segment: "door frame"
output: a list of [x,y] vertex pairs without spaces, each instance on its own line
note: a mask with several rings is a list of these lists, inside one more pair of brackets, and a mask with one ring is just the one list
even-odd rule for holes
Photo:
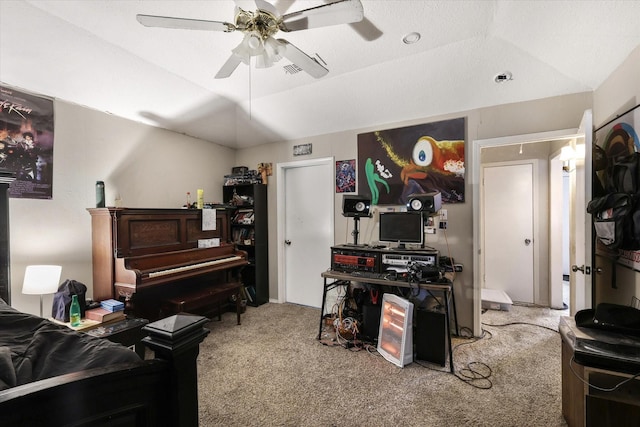
[[[561,150],[557,150],[550,155],[549,160],[549,205],[550,209],[549,222],[549,228],[550,232],[549,239],[549,278],[550,288],[549,299],[550,307],[554,309],[564,309],[563,280],[559,278],[564,274],[564,264],[569,263],[568,258],[564,258],[565,253],[564,242],[564,216],[568,214],[568,206],[565,206],[564,181],[564,175],[562,169],[564,161],[560,160]],[[567,249],[567,256],[570,249]]]
[[473,292],[473,332],[475,336],[481,336],[482,331],[480,318],[481,312],[481,293],[482,283],[480,275],[480,267],[482,264],[480,224],[481,224],[480,211],[480,175],[481,169],[480,165],[481,153],[482,148],[501,146],[532,143],[559,140],[571,140],[579,135],[579,128],[572,128],[560,130],[485,139],[473,140],[470,160],[471,170],[472,204],[473,236],[473,269],[474,273]]
[[[480,195],[482,205],[484,202],[484,169],[490,167],[500,167],[520,165],[531,165],[532,191],[532,231],[533,249],[532,282],[533,304],[539,304],[540,284],[540,247],[539,242],[541,241],[539,233],[539,192],[539,159],[524,159],[519,161],[508,161],[492,162],[484,164],[479,164],[480,172]],[[486,230],[484,226],[484,222],[480,221],[480,253],[483,253]],[[485,286],[485,265],[484,260],[481,255],[480,274],[481,288]],[[483,210],[479,214],[482,219]]]
[[[285,221],[286,203],[286,170],[296,168],[314,166],[327,166],[327,185],[330,185],[333,189],[335,177],[335,168],[334,157],[320,158],[280,163],[276,164],[277,194],[277,205],[276,209],[277,225],[277,246],[278,266],[277,270],[278,282],[278,302],[283,304],[286,300],[286,257],[284,244],[286,225]],[[331,213],[330,218],[330,230],[335,230],[335,205],[331,205],[329,209]],[[334,243],[335,239],[335,231],[330,238]],[[326,251],[330,251],[329,247]]]

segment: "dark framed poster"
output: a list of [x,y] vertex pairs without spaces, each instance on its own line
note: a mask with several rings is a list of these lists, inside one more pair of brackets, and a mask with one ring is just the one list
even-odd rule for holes
[[16,179],[10,185],[8,196],[15,198],[52,199],[54,124],[53,100],[23,92],[9,87],[0,86],[0,169],[15,173]]
[[405,204],[409,195],[413,194],[440,191],[443,203],[464,203],[465,177],[465,117],[406,127],[371,132],[358,135],[358,195],[371,196],[372,204],[376,205],[395,204]]
[[346,160],[336,161],[336,193],[347,193],[356,191],[356,175],[355,158],[350,160]]
[[[640,132],[640,105],[637,105],[596,129],[594,133],[593,156],[593,198],[603,196],[609,186],[607,170],[613,164],[615,159],[629,155],[640,151],[640,140],[638,136]],[[619,263],[640,272],[640,250],[625,250],[621,249],[613,250],[606,247],[596,238],[596,254],[614,259]]]

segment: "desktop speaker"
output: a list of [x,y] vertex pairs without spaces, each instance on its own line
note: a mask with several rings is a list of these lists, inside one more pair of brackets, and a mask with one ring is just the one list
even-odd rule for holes
[[407,208],[408,211],[418,211],[426,213],[435,213],[440,210],[441,206],[441,193],[438,191],[433,192],[418,194],[413,194],[408,197]]
[[348,217],[370,217],[371,199],[363,196],[355,195],[343,195],[343,216]]

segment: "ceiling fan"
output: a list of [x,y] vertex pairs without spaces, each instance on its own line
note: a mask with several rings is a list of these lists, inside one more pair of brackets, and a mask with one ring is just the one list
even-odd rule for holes
[[265,0],[253,0],[257,8],[255,12],[245,10],[240,7],[241,0],[234,0],[236,4],[235,23],[193,19],[138,14],[137,19],[143,26],[179,29],[231,32],[239,31],[245,34],[242,42],[232,50],[232,54],[215,76],[215,78],[225,78],[230,76],[241,62],[250,65],[250,57],[255,57],[256,68],[270,67],[282,57],[286,58],[302,70],[316,78],[322,77],[329,72],[318,60],[308,55],[284,39],[277,39],[273,36],[280,31],[289,32],[334,25],[360,22],[364,17],[363,7],[360,0],[341,0],[291,13],[280,15],[274,6]]

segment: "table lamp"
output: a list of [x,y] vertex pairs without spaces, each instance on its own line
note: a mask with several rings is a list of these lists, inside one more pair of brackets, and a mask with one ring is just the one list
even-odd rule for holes
[[25,275],[23,283],[22,293],[29,295],[40,295],[40,317],[43,317],[43,295],[55,293],[58,290],[62,267],[54,265],[31,265],[26,267]]

